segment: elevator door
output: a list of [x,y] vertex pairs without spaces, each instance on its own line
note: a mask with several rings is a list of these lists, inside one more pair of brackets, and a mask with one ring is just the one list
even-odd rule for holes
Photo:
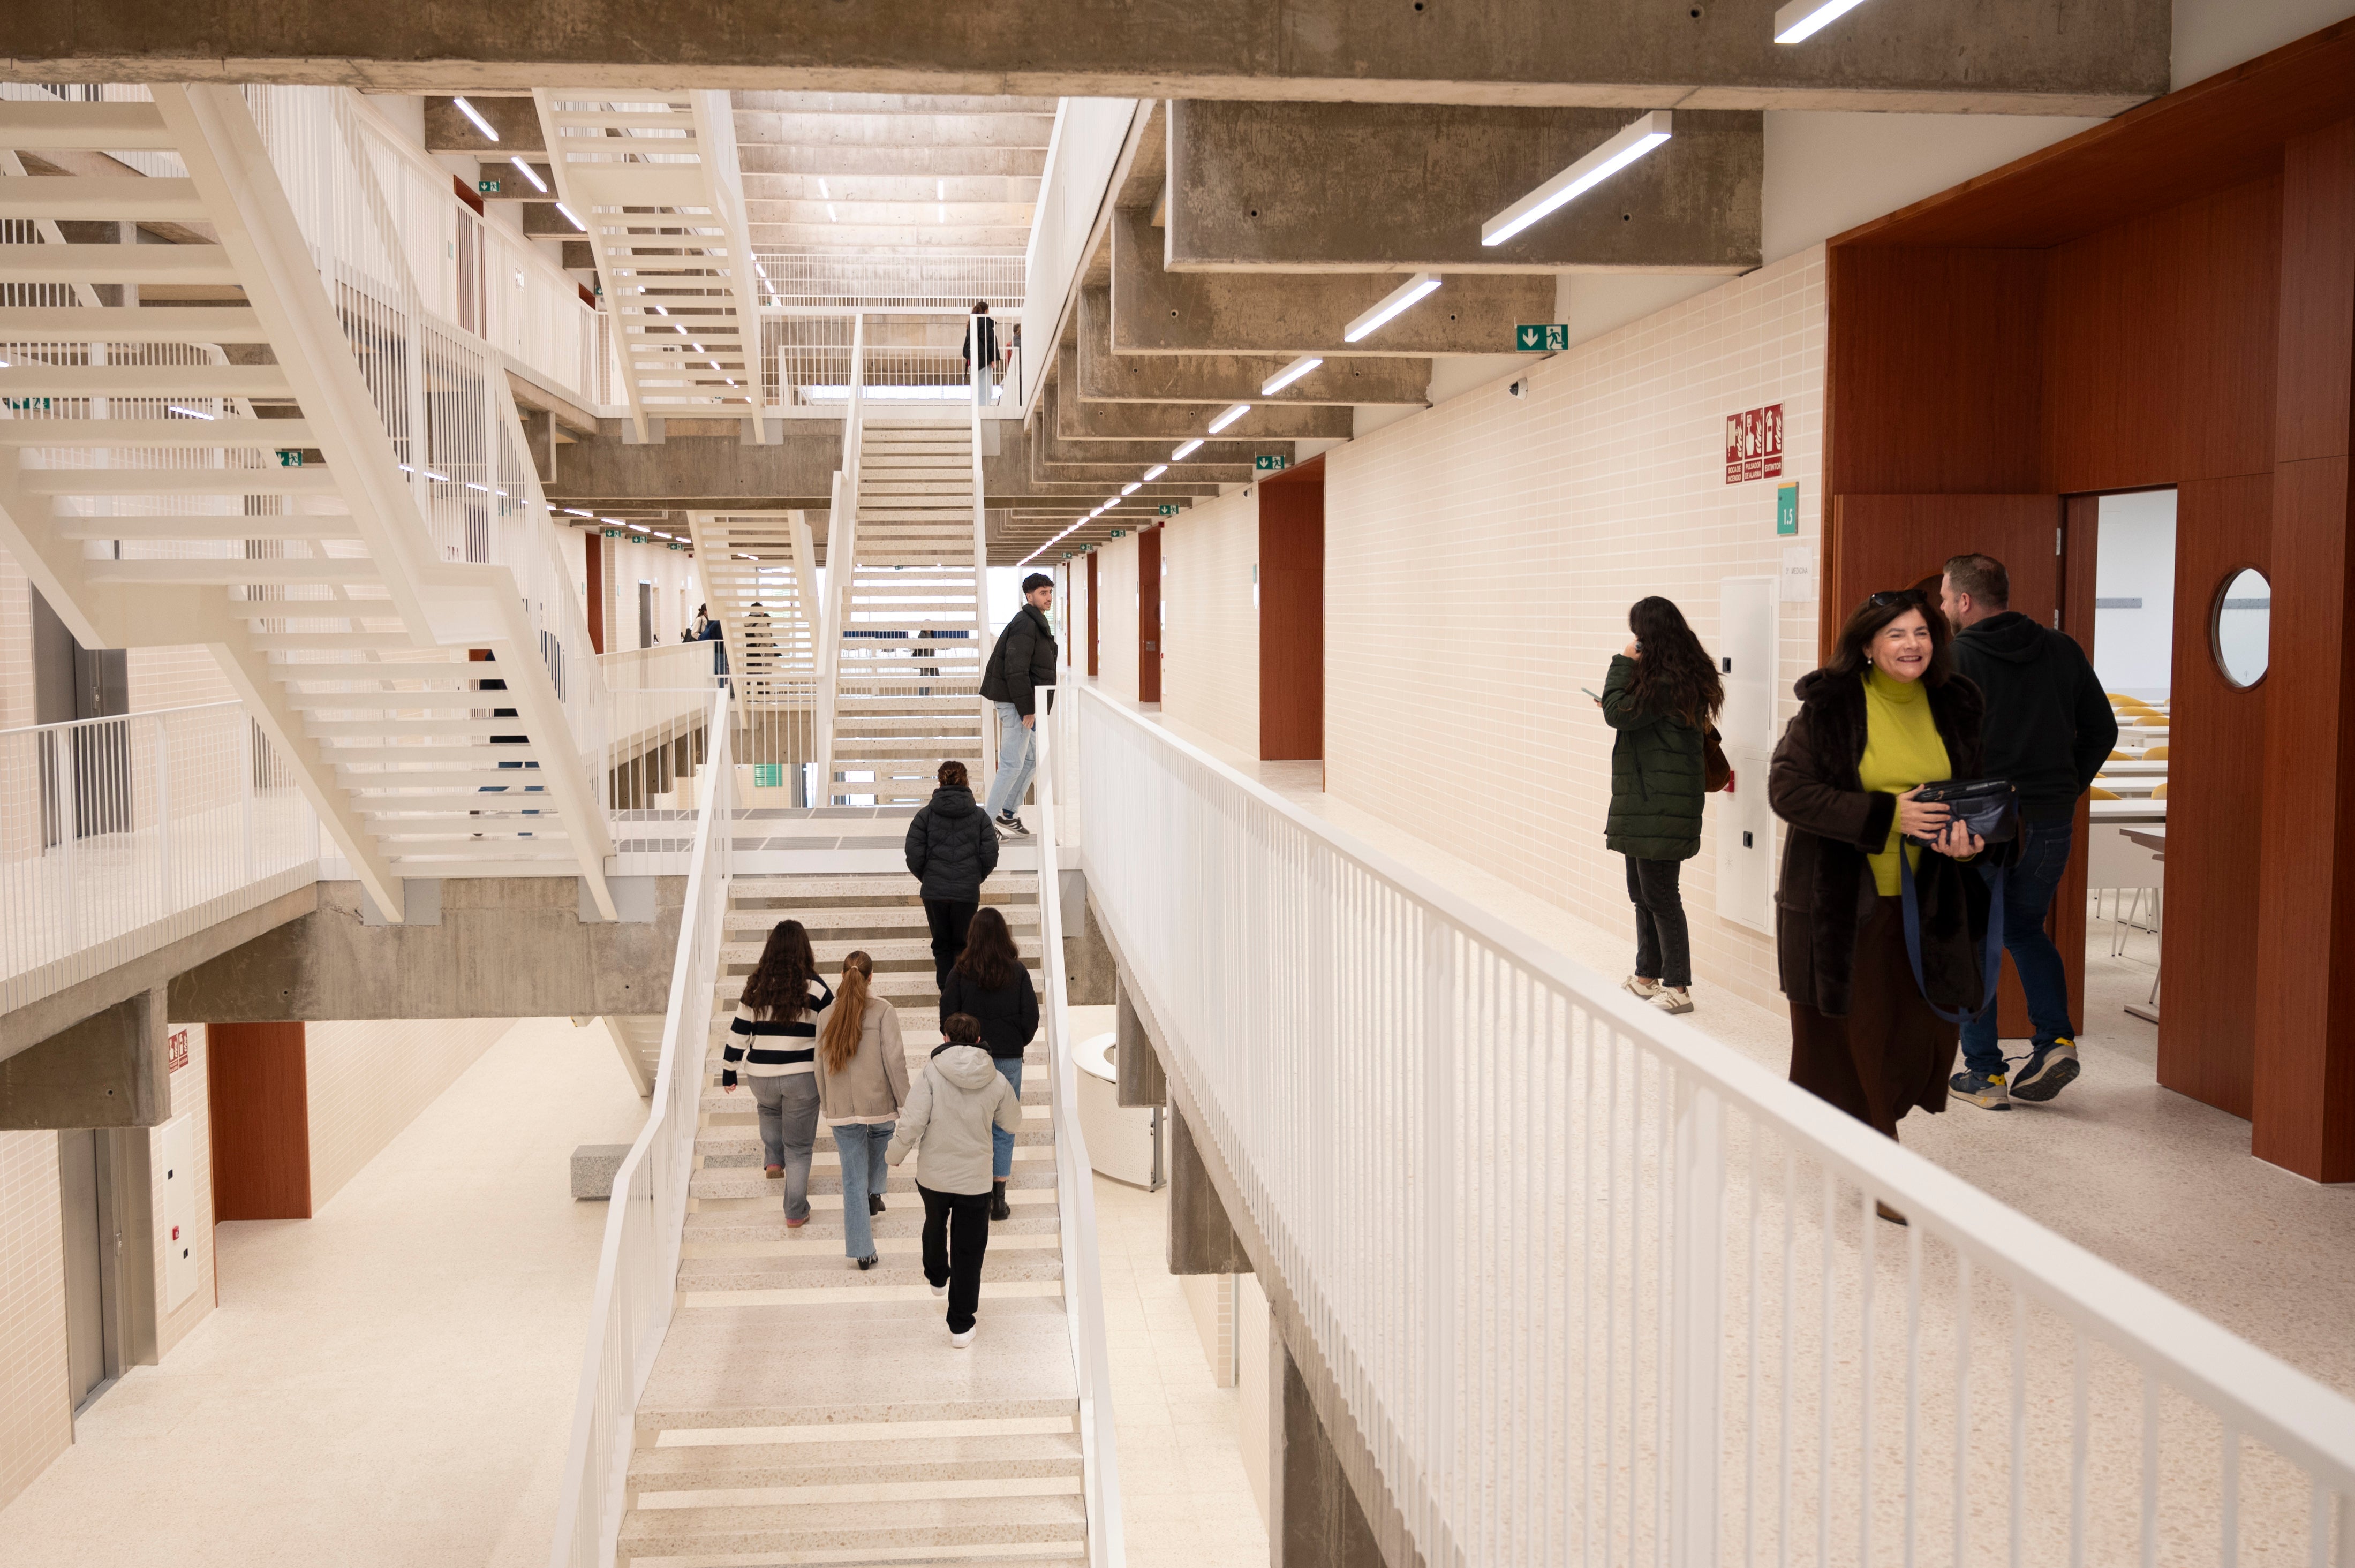
[[103,1228],[100,1181],[101,1135],[88,1129],[59,1133],[59,1172],[69,1349],[69,1400],[77,1409],[106,1380],[109,1330],[102,1248]]

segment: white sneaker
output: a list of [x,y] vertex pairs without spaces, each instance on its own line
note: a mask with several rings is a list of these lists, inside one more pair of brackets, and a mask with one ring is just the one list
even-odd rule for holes
[[1662,989],[1659,981],[1630,974],[1623,982],[1623,987],[1640,999],[1649,1001],[1655,998]]
[[931,1293],[937,1298],[943,1298],[947,1293],[948,1287],[945,1284],[930,1286]]
[[949,1341],[952,1347],[961,1349],[968,1347],[973,1341],[977,1331],[977,1323],[975,1327],[961,1332],[952,1332],[949,1336]]
[[1650,1000],[1652,1005],[1667,1013],[1680,1014],[1694,1011],[1689,988],[1678,988],[1663,985]]

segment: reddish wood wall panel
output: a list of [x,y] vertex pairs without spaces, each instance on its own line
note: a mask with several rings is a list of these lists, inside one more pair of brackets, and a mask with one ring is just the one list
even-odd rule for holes
[[309,1153],[305,1029],[302,1022],[210,1023],[206,1040],[216,1220],[309,1218],[312,1213]]
[[1259,495],[1260,756],[1263,759],[1319,759],[1324,752],[1324,484],[1321,469],[1313,476],[1262,484]]
[[2143,217],[2061,248],[2053,253],[2046,310],[2047,486],[2062,493],[2173,485],[2185,480],[2266,471],[2273,463],[2272,397],[2250,392],[2273,385],[2280,260],[2281,186],[2271,177]]
[[605,562],[602,535],[594,530],[581,530],[581,535],[584,556],[587,627],[593,651],[601,654],[605,652],[604,606],[605,601],[604,582]]
[[2041,429],[2041,343],[2045,251],[1835,249],[1829,255],[1827,488],[1829,494],[2021,493],[2043,489],[2039,466]]
[[1086,565],[1086,616],[1085,637],[1086,648],[1085,671],[1092,679],[1099,673],[1099,559],[1096,552],[1092,551],[1084,557]]
[[1139,535],[1137,624],[1139,642],[1138,667],[1139,702],[1156,704],[1161,702],[1161,620],[1163,588],[1161,556],[1162,532],[1156,527],[1144,530]]

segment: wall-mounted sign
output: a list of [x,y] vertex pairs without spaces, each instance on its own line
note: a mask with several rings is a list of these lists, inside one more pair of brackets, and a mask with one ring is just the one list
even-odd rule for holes
[[1784,407],[1779,403],[1726,417],[1726,483],[1734,484],[1763,479],[1779,478],[1783,471]]
[[1157,514],[1163,516],[1174,516],[1180,511],[1178,503],[1160,503],[1157,508]]
[[488,196],[499,194],[501,182],[495,178],[485,178],[477,181],[478,194]]
[[1117,539],[1124,536],[1126,530],[1120,528],[1112,528],[1108,534],[1111,538]]
[[1811,545],[1796,545],[1784,547],[1780,582],[1780,599],[1785,603],[1813,602],[1815,596],[1815,551]]
[[1784,536],[1795,535],[1797,532],[1798,483],[1793,482],[1779,486],[1776,494],[1776,535]]
[[618,537],[623,531],[615,527],[604,527],[600,532],[603,537]]
[[756,788],[781,788],[783,783],[783,765],[779,763],[755,763],[753,767],[753,783]]
[[682,543],[676,541],[669,542],[669,548],[674,551],[683,550],[686,546]]
[[1257,471],[1278,471],[1289,468],[1290,459],[1283,454],[1256,454],[1253,466]]
[[279,449],[276,453],[277,459],[282,467],[303,467],[304,458],[303,450],[296,449]]
[[188,1065],[189,1059],[189,1031],[184,1028],[171,1033],[167,1038],[167,1071],[174,1074]]
[[1523,323],[1516,326],[1515,349],[1523,352],[1561,351],[1568,349],[1568,323]]

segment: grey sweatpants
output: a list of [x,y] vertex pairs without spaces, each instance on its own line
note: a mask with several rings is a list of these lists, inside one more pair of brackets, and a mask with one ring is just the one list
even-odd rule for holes
[[788,1220],[802,1221],[809,1218],[808,1186],[820,1109],[820,1095],[816,1076],[811,1071],[776,1075],[740,1075],[756,1102],[765,1163],[783,1166],[784,1212]]

